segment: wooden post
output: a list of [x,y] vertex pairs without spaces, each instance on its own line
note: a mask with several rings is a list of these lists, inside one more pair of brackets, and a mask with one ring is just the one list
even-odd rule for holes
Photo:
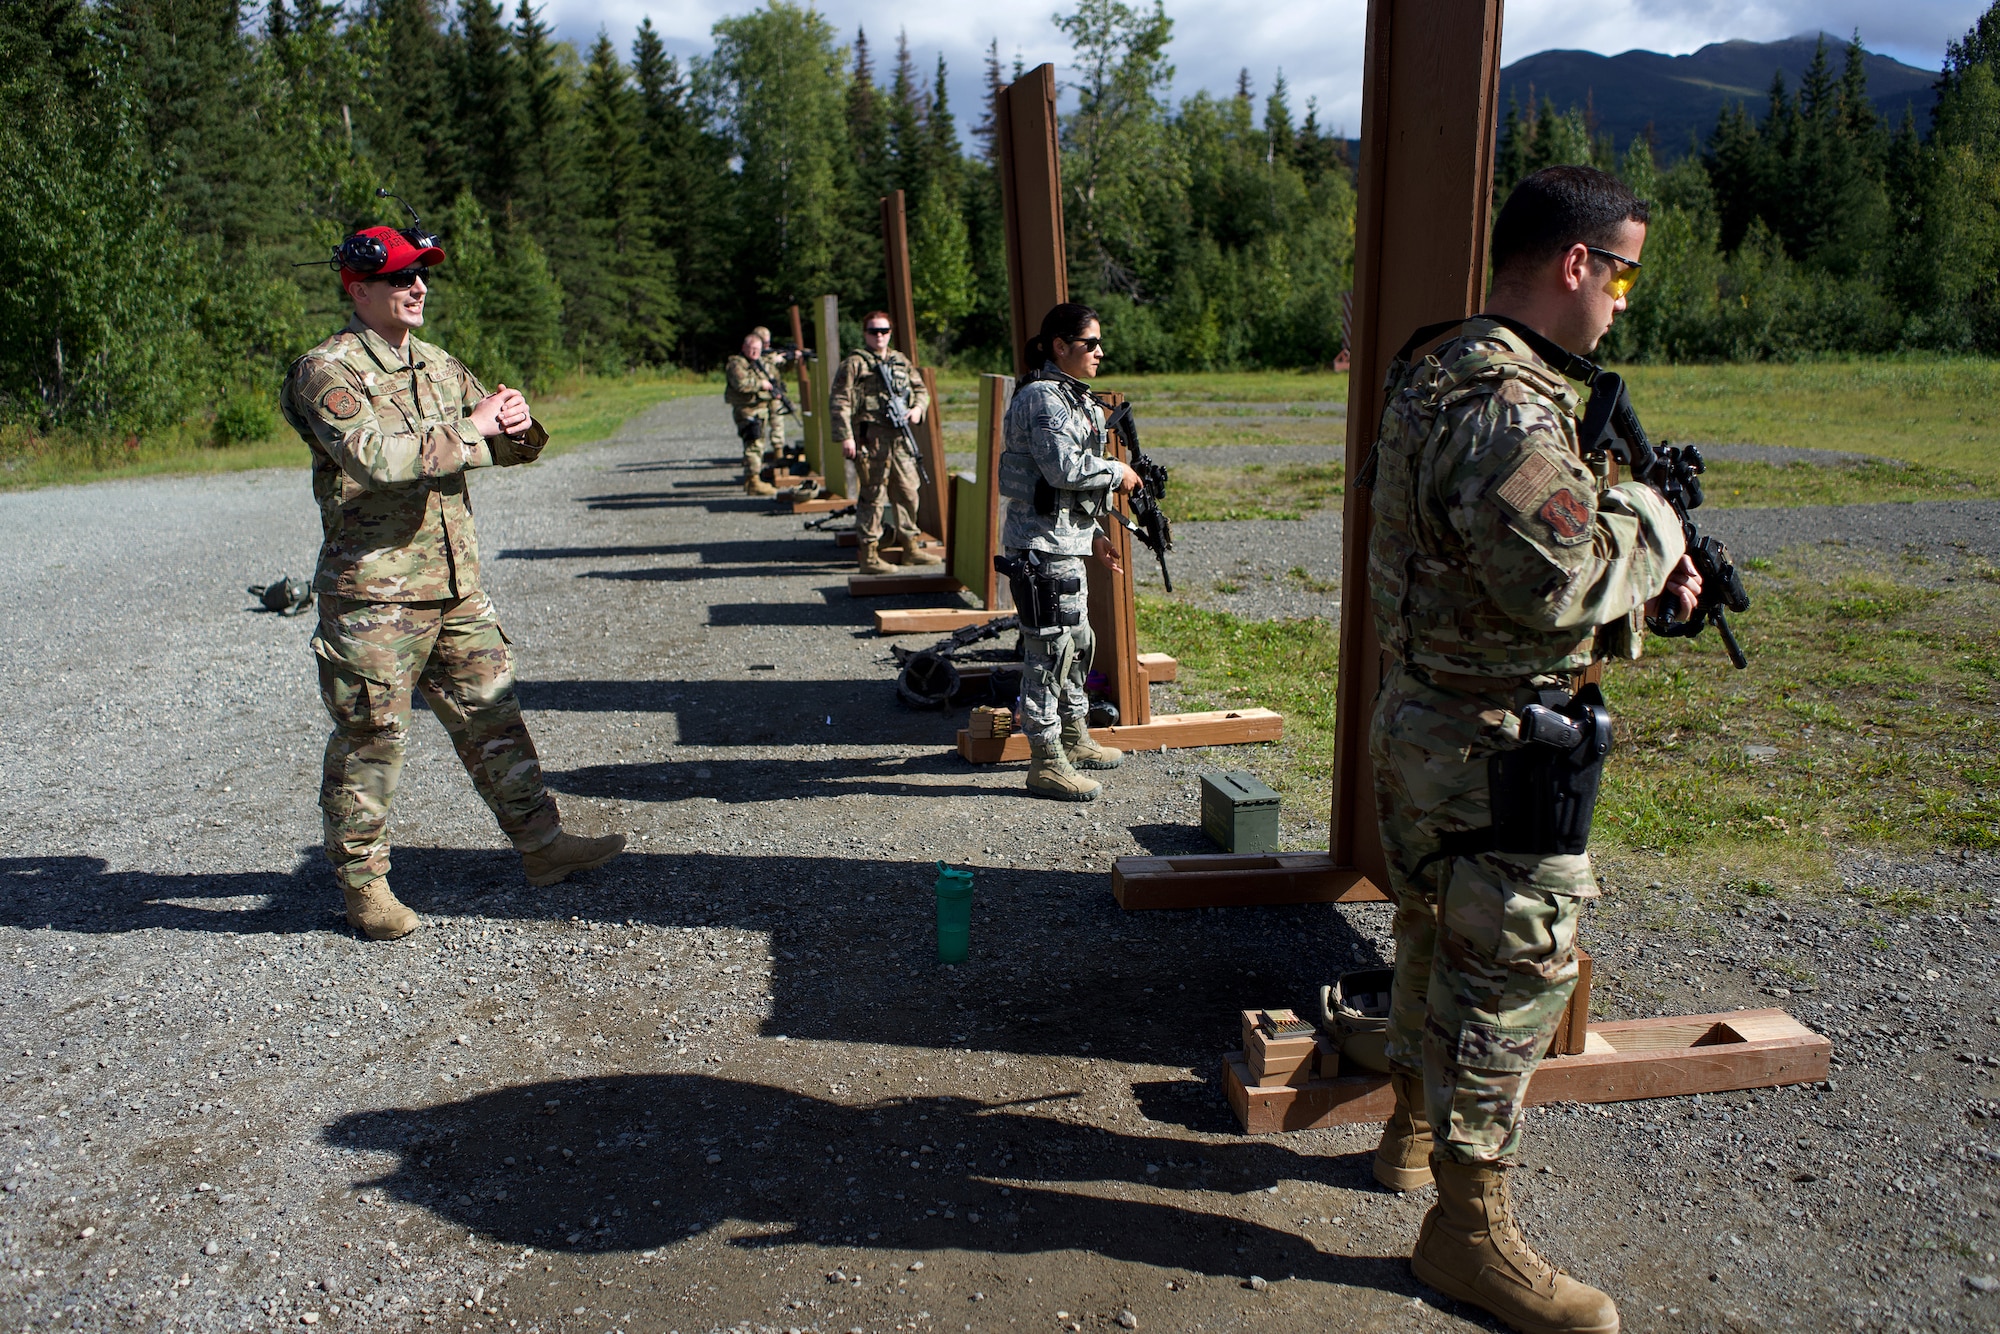
[[827,294],[820,299],[816,322],[815,359],[813,366],[814,402],[824,406],[814,414],[813,444],[809,449],[808,461],[813,471],[822,475],[827,495],[847,498],[845,459],[832,438],[831,380],[840,360],[837,317],[837,298]]
[[[794,364],[798,381],[799,398],[797,406],[803,418],[810,418],[815,411],[812,393],[812,375],[807,361],[802,355]],[[807,346],[804,337],[800,309],[796,303],[788,308],[793,347],[803,353]],[[806,430],[807,423],[803,419],[800,424],[802,432]]]
[[1501,0],[1369,0],[1355,255],[1355,290],[1347,437],[1340,653],[1330,851],[1335,867],[1354,869],[1388,889],[1374,805],[1368,733],[1381,667],[1367,573],[1371,494],[1353,485],[1376,436],[1383,407],[1381,382],[1390,359],[1413,330],[1427,323],[1474,314],[1483,302],[1488,214],[1492,188],[1502,9]]
[[[1136,625],[1135,552],[1145,549],[1134,543],[1129,532],[1121,525],[1106,523],[1109,539],[1122,568],[1114,574],[1095,559],[1084,560],[1088,585],[1088,608],[1096,644],[1094,667],[1108,678],[1105,694],[1119,709],[1119,726],[1131,727],[1152,722],[1148,673],[1140,668]],[[1108,442],[1108,454],[1124,462],[1123,442],[1114,434]],[[1111,411],[1125,401],[1125,395],[1113,393],[1096,395]],[[1122,498],[1111,502],[1123,507]]]
[[994,118],[998,133],[1004,234],[1010,275],[1012,345],[1016,379],[1035,369],[1025,364],[1025,345],[1049,310],[1068,299],[1054,66],[1044,63],[996,94]]
[[[898,189],[881,199],[881,218],[884,241],[886,278],[894,345],[908,358],[913,368],[920,366],[915,323],[912,273],[908,248],[905,191]],[[946,521],[948,501],[940,410],[934,373],[927,369],[918,369],[930,398],[930,408],[913,433],[925,454],[925,466],[930,478],[929,485],[920,488],[917,522],[922,532],[949,540]]]
[[997,461],[1001,446],[1001,424],[1014,387],[1011,377],[988,374],[980,376],[977,438],[973,475],[953,478],[952,532],[948,547],[948,569],[965,588],[976,592],[987,611],[1011,609],[1012,604],[1007,589],[992,567],[992,557],[997,551],[1002,512],[997,486]]

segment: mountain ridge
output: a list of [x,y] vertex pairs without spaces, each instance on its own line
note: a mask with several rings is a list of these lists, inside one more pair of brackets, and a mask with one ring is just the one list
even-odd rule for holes
[[[1834,78],[1840,77],[1849,42],[1821,32],[1761,43],[1741,39],[1712,43],[1682,57],[1635,49],[1613,56],[1574,50],[1542,51],[1516,61],[1501,70],[1500,95],[1503,105],[1516,100],[1525,116],[1546,97],[1561,112],[1573,106],[1589,110],[1596,133],[1612,133],[1621,153],[1635,136],[1650,132],[1656,153],[1664,163],[1686,154],[1691,136],[1705,143],[1723,108],[1741,102],[1760,121],[1765,116],[1772,75],[1783,72],[1788,90],[1795,93],[1820,41],[1824,38]],[[1906,106],[1915,114],[1919,126],[1928,126],[1936,73],[1863,49],[1871,103],[1892,128],[1901,124]]]

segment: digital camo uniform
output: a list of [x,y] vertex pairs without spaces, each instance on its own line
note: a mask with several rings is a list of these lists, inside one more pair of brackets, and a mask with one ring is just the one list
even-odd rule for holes
[[1402,379],[1394,366],[1375,464],[1369,574],[1385,667],[1371,734],[1378,814],[1398,911],[1388,1058],[1399,1071],[1422,1072],[1425,1105],[1440,1146],[1464,1164],[1508,1163],[1518,1149],[1524,1093],[1576,984],[1575,938],[1581,901],[1598,893],[1589,856],[1482,854],[1424,862],[1444,833],[1489,827],[1488,756],[1519,745],[1519,708],[1536,700],[1530,685],[1566,686],[1591,660],[1598,626],[1615,628],[1622,653],[1636,657],[1643,602],[1658,594],[1685,547],[1676,515],[1653,489],[1633,482],[1607,488],[1580,455],[1576,433],[1578,393],[1510,331],[1476,318]]
[[548,440],[539,422],[517,437],[481,437],[468,416],[487,393],[470,371],[442,349],[410,336],[407,361],[357,319],[292,365],[281,400],[285,417],[313,449],[313,483],[325,533],[315,580],[321,618],[312,645],[319,662],[322,699],[334,723],[326,751],[321,799],[327,853],[344,888],[357,889],[389,871],[387,822],[405,754],[412,689],[420,690],[449,735],[474,784],[518,850],[529,853],[554,841],[560,821],[514,695],[511,650],[479,580],[479,553],[465,478],[468,469],[532,462]]
[[785,416],[775,394],[765,386],[766,382],[780,383],[784,368],[783,358],[767,349],[754,363],[740,353],[728,358],[725,368],[727,387],[725,393],[743,447],[746,475],[754,477],[761,471],[766,446],[774,459],[782,455]]
[[[1032,742],[1055,743],[1064,719],[1082,720],[1089,710],[1084,684],[1094,656],[1094,637],[1088,615],[1085,558],[1089,556],[1109,492],[1123,474],[1116,462],[1104,457],[1106,412],[1083,383],[1046,362],[1038,378],[1017,388],[1004,417],[1000,483],[1008,502],[1001,540],[1008,555],[1017,558],[1030,548],[1043,554],[1045,568],[1058,579],[1077,578],[1079,591],[1061,598],[1062,613],[1080,612],[1077,626],[1023,632],[1022,731]],[[1054,513],[1041,513],[1031,496],[1037,477],[1054,490]]]
[[834,444],[842,449],[851,438],[855,442],[859,493],[856,514],[856,532],[861,543],[878,542],[882,536],[885,493],[891,513],[891,527],[897,532],[914,536],[918,531],[918,472],[899,431],[890,424],[886,409],[891,386],[885,383],[885,376],[902,392],[908,409],[914,414],[928,406],[928,393],[923,379],[901,352],[891,349],[879,357],[862,350],[849,354],[835,372],[830,389]]

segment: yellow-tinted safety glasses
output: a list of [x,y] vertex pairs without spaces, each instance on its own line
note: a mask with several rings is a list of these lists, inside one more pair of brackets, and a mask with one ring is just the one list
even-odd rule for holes
[[1613,261],[1624,267],[1615,272],[1603,290],[1615,299],[1623,299],[1636,283],[1642,266],[1640,262],[1627,258],[1605,249],[1586,245],[1587,253]]

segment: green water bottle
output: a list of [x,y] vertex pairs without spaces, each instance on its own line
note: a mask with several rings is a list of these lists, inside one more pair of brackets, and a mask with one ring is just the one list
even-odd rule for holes
[[937,917],[938,956],[940,963],[956,963],[965,961],[968,952],[973,878],[971,871],[949,868],[941,860],[937,864],[938,874],[934,887]]

